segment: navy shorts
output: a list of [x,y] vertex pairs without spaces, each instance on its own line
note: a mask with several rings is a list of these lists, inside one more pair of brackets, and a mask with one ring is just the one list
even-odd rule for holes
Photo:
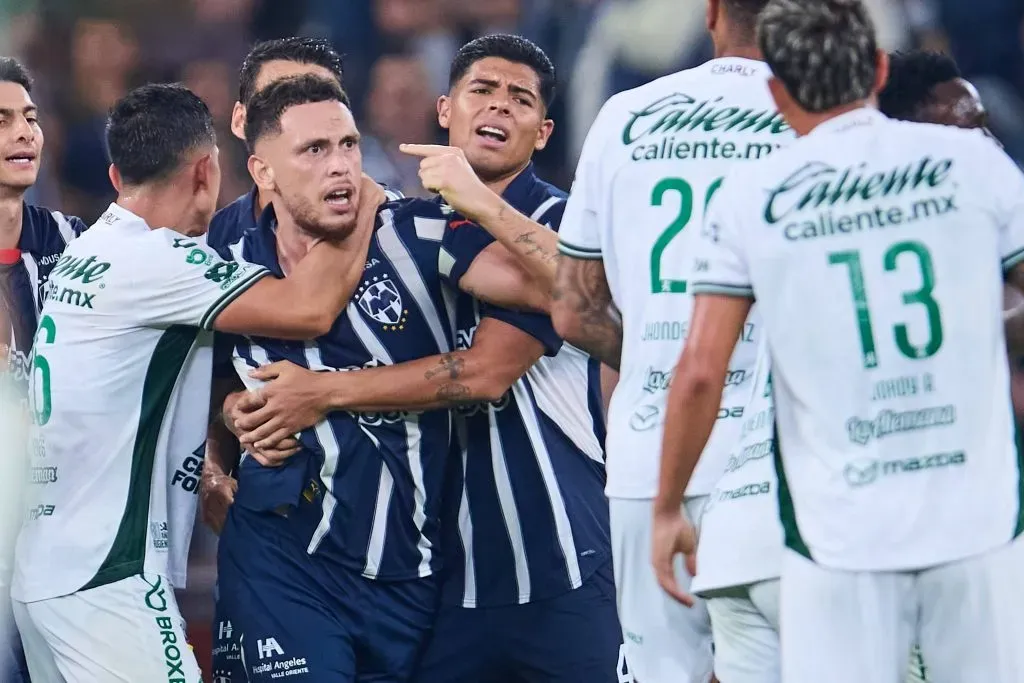
[[612,567],[610,561],[575,590],[557,597],[521,605],[487,608],[441,607],[429,642],[414,679],[415,683],[619,683],[619,657],[622,633],[617,614]]
[[215,613],[212,631],[213,646],[212,651],[212,662],[213,674],[212,683],[248,683],[242,660],[240,631],[231,616],[224,601],[220,600],[219,585],[215,589]]
[[333,683],[407,683],[436,614],[436,581],[432,578],[393,582],[371,581],[354,571],[309,555],[287,519],[273,513],[256,512],[235,504],[230,510],[222,535],[227,541],[218,553],[220,599],[241,634],[243,660],[249,683],[261,683],[280,680]]

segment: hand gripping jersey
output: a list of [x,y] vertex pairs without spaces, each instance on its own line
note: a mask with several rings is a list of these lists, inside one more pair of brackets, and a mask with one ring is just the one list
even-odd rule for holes
[[114,204],[84,236],[71,243],[50,274],[34,349],[31,391],[35,425],[30,476],[31,501],[17,545],[12,596],[22,602],[32,602],[111,583],[142,572],[169,577],[175,586],[184,587],[187,552],[194,520],[195,495],[174,480],[183,460],[205,439],[212,363],[212,324],[218,313],[268,272],[246,263],[225,263],[197,241],[165,228],[151,229],[142,219]]
[[[770,72],[764,63],[725,57],[614,96],[602,109],[586,140],[560,233],[562,252],[575,258],[603,260],[614,303],[622,315],[623,341],[620,379],[611,401],[608,423],[608,496],[626,498],[652,498],[656,491],[666,397],[674,368],[685,341],[692,305],[688,268],[696,245],[705,208],[731,167],[767,157],[793,136],[774,106],[766,85]],[[708,494],[723,471],[738,434],[754,363],[757,333],[755,320],[751,318],[731,363],[718,423],[688,488],[689,496]]]
[[[452,429],[449,410],[421,412],[361,413],[337,411],[301,435],[302,450],[281,467],[267,468],[243,454],[235,504],[260,512],[285,508],[307,551],[371,579],[404,580],[429,576],[440,566],[439,537],[440,498],[445,461],[451,446]],[[392,364],[452,351],[452,312],[438,272],[438,256],[446,223],[439,207],[427,201],[408,199],[382,205],[367,254],[364,275],[345,311],[328,334],[306,343],[256,337],[235,339],[234,360],[240,377],[253,388],[248,369],[285,359],[316,371],[346,371]],[[229,248],[232,255],[280,272],[275,237],[276,218],[271,206],[262,215],[258,226]]]
[[694,292],[756,297],[770,354],[778,430],[780,510],[788,546],[826,567],[854,571],[918,570],[980,554],[1007,543],[1021,532],[1021,469],[1014,443],[1002,315],[1002,270],[1024,260],[1024,176],[995,143],[979,132],[890,120],[873,109],[860,109],[827,121],[787,150],[729,176],[712,208],[696,259]]

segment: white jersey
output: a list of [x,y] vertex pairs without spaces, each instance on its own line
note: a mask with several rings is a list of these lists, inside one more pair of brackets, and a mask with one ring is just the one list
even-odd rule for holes
[[31,458],[30,503],[16,549],[12,596],[23,602],[47,599],[114,582],[141,573],[169,577],[175,586],[183,587],[188,547],[195,516],[195,490],[184,475],[198,475],[186,462],[205,441],[212,369],[212,322],[225,307],[267,273],[265,269],[245,263],[224,262],[198,241],[164,228],[153,230],[140,218],[115,204],[81,237],[70,244],[51,274],[35,342],[31,391],[35,425]]
[[783,152],[729,175],[710,213],[695,267],[701,274],[693,291],[756,297],[771,360],[781,458],[780,511],[788,546],[828,568],[855,571],[897,571],[928,567],[982,553],[1008,542],[1021,532],[1021,469],[1015,447],[1002,316],[1002,269],[1024,260],[1024,176],[998,146],[980,132],[890,120],[867,107],[833,118]]
[[[613,300],[622,315],[623,337],[620,378],[610,403],[607,445],[607,495],[622,498],[652,498],[656,492],[666,398],[673,370],[684,345],[693,302],[686,280],[706,206],[729,168],[739,162],[766,157],[794,136],[776,110],[766,84],[771,72],[764,63],[738,58],[722,58],[613,96],[603,107],[586,140],[560,232],[561,252],[575,258],[602,259]],[[756,324],[751,319],[732,361],[718,422],[686,493],[691,496],[708,494],[723,471],[738,431],[755,357]]]
[[759,345],[753,382],[744,411],[740,436],[729,457],[725,473],[709,496],[701,519],[697,561],[698,572],[690,586],[697,593],[746,585],[779,577],[783,544],[782,531],[778,515],[778,496],[774,460],[775,417],[772,399],[772,385],[768,352],[763,340]]

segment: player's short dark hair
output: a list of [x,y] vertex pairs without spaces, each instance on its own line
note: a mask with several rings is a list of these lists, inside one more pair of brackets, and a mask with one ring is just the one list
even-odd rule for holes
[[254,149],[256,143],[265,136],[279,134],[281,130],[281,118],[288,109],[299,105],[329,101],[338,101],[350,108],[350,102],[348,96],[338,83],[312,75],[304,75],[281,79],[270,84],[255,95],[247,107],[245,127],[245,140],[250,150]]
[[922,110],[933,101],[935,87],[940,84],[961,78],[961,72],[955,61],[950,56],[940,53],[921,50],[897,52],[890,55],[890,67],[887,85],[879,95],[879,109],[888,117],[902,120],[919,121]]
[[726,11],[731,20],[741,29],[753,36],[756,30],[757,21],[760,13],[768,5],[768,0],[722,0]]
[[343,61],[341,55],[326,41],[318,38],[296,37],[289,37],[261,42],[255,45],[242,63],[239,75],[239,102],[248,107],[249,103],[255,94],[256,85],[262,66],[271,61],[286,61],[322,67],[335,76],[339,85],[343,84]]
[[490,57],[494,57],[530,67],[536,74],[540,83],[540,96],[546,108],[550,107],[554,101],[556,93],[556,74],[554,65],[546,53],[533,42],[521,36],[506,34],[494,34],[484,36],[468,42],[459,50],[450,67],[449,88],[454,87],[477,61]]
[[877,43],[874,25],[862,0],[770,0],[758,19],[758,44],[775,77],[779,79],[802,109],[810,113],[819,113],[870,97],[875,83]]
[[15,83],[22,86],[26,92],[31,93],[33,85],[33,80],[26,67],[17,60],[11,57],[0,57],[0,82],[8,82]]
[[117,169],[126,184],[137,185],[163,180],[178,168],[190,151],[217,144],[212,116],[203,100],[181,84],[148,84],[133,90],[115,104],[109,115],[106,127],[106,144],[111,162]]

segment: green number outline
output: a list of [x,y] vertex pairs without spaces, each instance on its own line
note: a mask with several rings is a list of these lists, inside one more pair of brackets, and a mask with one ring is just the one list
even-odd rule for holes
[[902,299],[905,305],[918,304],[924,306],[927,312],[929,331],[928,341],[923,347],[911,345],[906,323],[900,323],[893,328],[897,347],[907,358],[927,358],[933,356],[941,346],[943,341],[943,331],[939,305],[932,296],[935,284],[933,264],[930,253],[925,245],[917,241],[902,241],[891,246],[884,256],[884,266],[887,273],[897,270],[897,261],[902,254],[914,254],[921,274],[922,285],[918,290],[904,293]]
[[[923,359],[935,355],[941,347],[943,340],[943,330],[940,306],[933,296],[935,281],[933,261],[927,246],[918,241],[901,241],[890,246],[883,255],[883,267],[886,272],[896,272],[899,258],[903,254],[915,255],[922,283],[919,289],[902,293],[902,301],[905,306],[922,305],[926,308],[929,330],[928,342],[922,346],[915,346],[911,343],[907,323],[899,323],[893,326],[894,341],[900,353],[910,359]],[[865,286],[860,254],[857,249],[828,253],[829,265],[846,265],[856,314],[864,367],[870,369],[878,367],[878,361],[872,322]]]
[[[661,233],[652,248],[650,260],[651,282],[651,293],[684,293],[688,290],[686,280],[661,279],[661,263],[664,252],[671,241],[680,234],[693,218],[693,188],[688,182],[680,178],[666,177],[659,181],[652,190],[651,206],[663,206],[665,194],[675,191],[680,195],[680,209],[675,219]],[[719,178],[712,183],[705,196],[705,211],[715,193],[721,186],[724,178]]]
[[35,396],[36,392],[33,388],[32,396],[33,410],[36,424],[41,426],[47,424],[52,414],[51,383],[51,375],[50,366],[46,358],[39,353],[39,347],[44,344],[54,344],[56,337],[56,327],[52,318],[48,315],[41,318],[33,349],[33,380],[38,370],[40,391],[42,398],[42,409],[35,405]]

